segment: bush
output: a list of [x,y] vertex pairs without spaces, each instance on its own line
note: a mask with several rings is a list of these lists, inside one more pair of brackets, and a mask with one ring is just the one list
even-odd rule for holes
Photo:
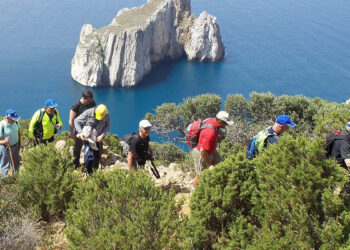
[[97,173],[85,183],[80,183],[74,194],[74,200],[66,214],[66,224],[67,222],[66,234],[71,248],[106,249],[167,249],[176,247],[177,232],[176,231],[179,226],[178,212],[179,208],[174,202],[174,193],[167,194],[162,192],[160,188],[155,187],[150,178],[140,171],[129,173],[125,171],[119,170],[107,173]]
[[254,236],[256,227],[256,219],[252,212],[253,206],[251,200],[256,195],[257,179],[252,162],[247,160],[245,156],[245,152],[237,152],[211,170],[205,170],[200,177],[199,184],[192,196],[190,204],[191,210],[191,216],[182,233],[186,247],[196,249],[226,248],[230,249],[239,248],[245,248]]
[[74,189],[78,181],[78,174],[74,172],[73,159],[71,154],[66,147],[60,151],[57,151],[54,144],[51,143],[46,146],[44,145],[40,145],[24,152],[23,157],[23,164],[24,168],[19,177],[19,185],[23,198],[22,202],[24,206],[30,207],[35,216],[39,216],[48,221],[53,216],[62,216],[62,212],[66,209],[71,198]]
[[19,202],[19,198],[21,194],[17,190],[16,185],[17,179],[17,175],[13,176],[0,180],[0,249],[34,249],[38,241],[39,236],[37,231],[35,230],[34,223],[29,217],[29,214],[26,208],[22,206]]
[[[335,160],[325,160],[322,147],[323,139],[312,141],[305,137],[292,138],[288,134],[281,138],[278,146],[274,144],[268,148],[258,157],[254,160],[259,183],[259,196],[254,198],[254,211],[262,227],[253,244],[257,249],[273,247],[282,249],[291,248],[318,248],[322,247],[335,249],[345,245],[349,238],[350,223],[348,219],[350,215],[350,197],[344,190],[344,186],[349,181],[346,171],[336,164]],[[339,196],[336,191],[337,187],[344,191]]]
[[165,143],[161,144],[156,142],[151,142],[150,144],[152,149],[153,155],[153,156],[157,162],[158,160],[161,164],[165,165],[169,165],[171,163],[181,163],[187,159],[192,157],[190,155],[178,147],[171,143]]
[[311,141],[306,137],[298,137],[294,139],[289,135],[284,135],[281,139],[279,145],[271,145],[252,161],[246,159],[245,153],[236,148],[225,161],[212,169],[204,171],[200,178],[199,183],[191,199],[191,217],[184,227],[182,233],[184,247],[198,249],[233,249],[237,248],[258,249],[321,249],[337,249],[348,246],[350,233],[350,195],[346,193],[344,188],[349,180],[346,171],[338,165],[335,160],[325,160],[322,145],[322,138]]

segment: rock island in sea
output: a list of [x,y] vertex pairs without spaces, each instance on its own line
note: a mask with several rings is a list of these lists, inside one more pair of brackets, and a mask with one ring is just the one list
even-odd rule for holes
[[80,35],[80,40],[72,60],[71,71],[72,78],[83,85],[92,87],[101,86],[112,86],[129,87],[134,86],[158,63],[164,60],[171,60],[179,58],[186,54],[189,60],[204,61],[218,61],[224,56],[224,46],[221,40],[220,30],[215,17],[203,11],[197,19],[191,13],[190,0],[149,0],[146,4],[139,7],[121,9],[110,24],[100,29],[96,29],[90,24],[83,25]]

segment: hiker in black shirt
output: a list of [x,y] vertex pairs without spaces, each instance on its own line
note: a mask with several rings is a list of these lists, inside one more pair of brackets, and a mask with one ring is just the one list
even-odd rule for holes
[[149,121],[147,120],[142,120],[139,124],[139,133],[132,136],[130,139],[129,143],[130,147],[128,153],[127,159],[128,161],[129,171],[131,171],[138,168],[138,166],[142,166],[145,165],[146,161],[151,154],[152,150],[149,144],[150,139],[149,136],[151,125]]
[[82,96],[80,100],[75,103],[72,107],[70,111],[69,122],[71,138],[75,140],[74,151],[73,149],[75,167],[78,168],[80,165],[80,155],[83,144],[82,140],[76,137],[76,133],[74,130],[74,119],[84,112],[86,110],[92,108],[96,106],[96,104],[93,99],[93,93],[89,90],[87,90],[82,93]]
[[345,169],[346,167],[349,171],[350,169],[350,122],[348,122],[346,127],[346,131],[342,131],[340,135],[347,137],[349,139],[344,139],[336,140],[334,141],[332,149],[331,154],[330,156],[336,158],[339,164],[341,164]]

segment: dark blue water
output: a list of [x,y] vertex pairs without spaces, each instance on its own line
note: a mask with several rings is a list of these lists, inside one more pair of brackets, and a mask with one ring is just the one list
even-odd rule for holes
[[[161,65],[153,70],[138,87],[130,89],[110,89],[106,88],[92,89],[97,103],[105,103],[110,110],[112,122],[112,132],[123,135],[136,129],[138,122],[146,112],[151,112],[159,105],[165,102],[180,102],[186,97],[206,93],[217,93],[225,99],[227,94],[242,93],[247,97],[251,91],[270,91],[276,95],[287,94],[293,95],[300,94],[311,97],[317,96],[332,101],[343,102],[350,97],[349,85],[350,79],[350,2],[346,0],[331,1],[327,0],[285,0],[223,0],[219,1],[205,0],[192,0],[192,11],[197,17],[201,11],[206,10],[217,17],[226,51],[225,60],[217,63],[193,63],[182,60]],[[86,23],[90,23],[97,27],[107,26],[120,8],[142,5],[145,1],[138,0],[92,0],[88,1],[80,0],[0,0],[0,82],[1,92],[0,115],[8,108],[15,108],[24,119],[30,118],[34,111],[42,106],[47,98],[55,98],[64,121],[64,127],[68,130],[68,116],[71,105],[80,98],[81,93],[85,88],[72,80],[70,74],[70,65],[79,37],[81,26]]]

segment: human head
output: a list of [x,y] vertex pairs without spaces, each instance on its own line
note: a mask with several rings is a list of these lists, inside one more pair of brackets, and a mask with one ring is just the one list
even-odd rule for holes
[[281,134],[289,129],[289,127],[294,127],[295,125],[295,123],[291,121],[291,118],[287,115],[279,115],[276,119],[275,123],[273,127],[273,129],[277,134]]
[[141,120],[139,123],[139,128],[140,136],[143,138],[145,138],[149,136],[150,130],[152,125],[151,124],[148,120]]
[[218,123],[220,128],[223,128],[227,126],[228,125],[233,125],[233,121],[230,121],[230,118],[228,113],[224,111],[221,111],[216,114],[216,119]]
[[47,113],[51,115],[52,114],[54,114],[54,112],[57,106],[58,106],[56,102],[55,103],[54,99],[47,99],[45,102],[45,103],[44,107]]
[[97,106],[95,110],[95,118],[100,121],[103,120],[108,111],[106,106],[103,104],[101,104]]
[[8,118],[7,121],[11,124],[16,121],[20,118],[17,114],[15,110],[11,109],[8,109],[6,112],[6,118]]
[[85,105],[86,105],[90,104],[93,100],[93,95],[92,91],[89,90],[85,90],[82,94],[81,102]]

